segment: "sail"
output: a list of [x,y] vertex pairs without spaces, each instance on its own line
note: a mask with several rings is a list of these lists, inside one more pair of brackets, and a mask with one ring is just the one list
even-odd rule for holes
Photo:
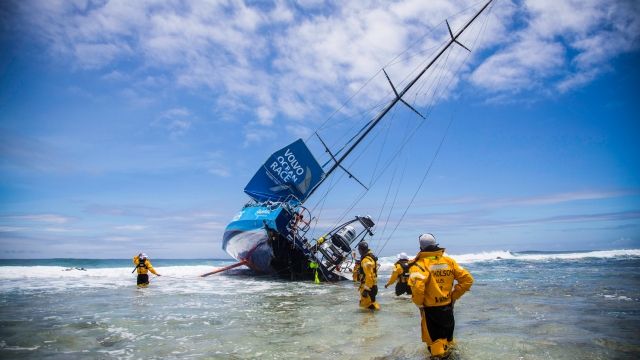
[[256,201],[280,201],[291,200],[299,202],[303,202],[311,191],[324,177],[324,171],[301,138],[289,145],[271,154],[246,186],[244,192]]

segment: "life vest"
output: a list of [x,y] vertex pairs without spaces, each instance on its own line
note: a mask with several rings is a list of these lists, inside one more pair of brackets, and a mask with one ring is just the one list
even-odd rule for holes
[[141,261],[139,258],[138,261],[139,261],[137,266],[136,266],[132,272],[132,273],[138,270],[138,274],[141,274],[141,268],[147,269],[148,271],[148,266],[147,268],[146,263],[147,259],[145,258]]
[[398,277],[400,282],[407,282],[410,276],[410,269],[412,265],[407,261],[399,261],[395,263],[399,265],[400,265],[403,271]]
[[[364,259],[368,257],[372,260],[373,260],[373,272],[376,278],[377,278],[377,270],[378,266],[377,262],[378,258],[375,255],[371,254],[367,254],[362,258],[361,263],[365,260]],[[363,284],[365,280],[364,268],[361,265],[358,269],[358,277]]]

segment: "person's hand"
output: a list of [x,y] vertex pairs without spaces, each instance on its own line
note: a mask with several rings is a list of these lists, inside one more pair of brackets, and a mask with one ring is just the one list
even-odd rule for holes
[[161,274],[156,274],[157,276],[161,276]]
[[368,290],[364,290],[361,294],[363,298],[369,297],[369,293]]
[[388,288],[388,285],[385,285],[385,289]]

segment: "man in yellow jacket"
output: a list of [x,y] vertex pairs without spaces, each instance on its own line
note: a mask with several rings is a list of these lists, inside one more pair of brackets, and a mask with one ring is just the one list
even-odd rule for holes
[[391,285],[397,280],[399,282],[396,284],[395,291],[396,295],[399,296],[405,293],[411,296],[412,292],[408,282],[410,273],[409,272],[410,265],[408,257],[406,253],[403,252],[397,255],[398,261],[394,265],[394,269],[388,282],[385,286],[386,289]]
[[[427,344],[432,356],[445,356],[449,346],[456,344],[453,338],[455,324],[453,312],[454,303],[466,292],[470,290],[473,283],[473,277],[452,259],[444,255],[445,248],[440,248],[432,234],[423,234],[419,238],[421,252],[411,262],[409,284],[412,289],[412,300],[421,311],[421,323],[422,341]],[[458,282],[454,287],[454,281]]]
[[361,265],[358,271],[361,284],[359,290],[361,296],[359,306],[373,310],[379,309],[379,306],[375,300],[378,291],[377,280],[377,274],[378,266],[377,262],[378,258],[370,251],[366,242],[363,241],[358,244],[358,250],[361,256]]
[[145,253],[141,253],[138,255],[134,256],[133,261],[136,266],[135,272],[137,269],[137,283],[138,287],[148,287],[149,283],[149,279],[148,274],[149,271],[158,276],[162,276],[156,272],[148,259],[147,255]]

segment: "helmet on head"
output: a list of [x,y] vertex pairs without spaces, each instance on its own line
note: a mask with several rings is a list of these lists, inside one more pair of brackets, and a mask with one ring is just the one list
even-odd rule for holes
[[138,257],[140,261],[141,260],[145,260],[148,259],[147,255],[144,253],[140,253]]
[[436,243],[436,241],[435,237],[431,234],[428,233],[420,235],[419,239],[420,247],[421,250],[424,251],[430,250],[431,251],[440,250],[439,246],[440,245]]
[[397,258],[400,260],[408,260],[408,257],[406,253],[402,252],[403,253],[397,254]]

